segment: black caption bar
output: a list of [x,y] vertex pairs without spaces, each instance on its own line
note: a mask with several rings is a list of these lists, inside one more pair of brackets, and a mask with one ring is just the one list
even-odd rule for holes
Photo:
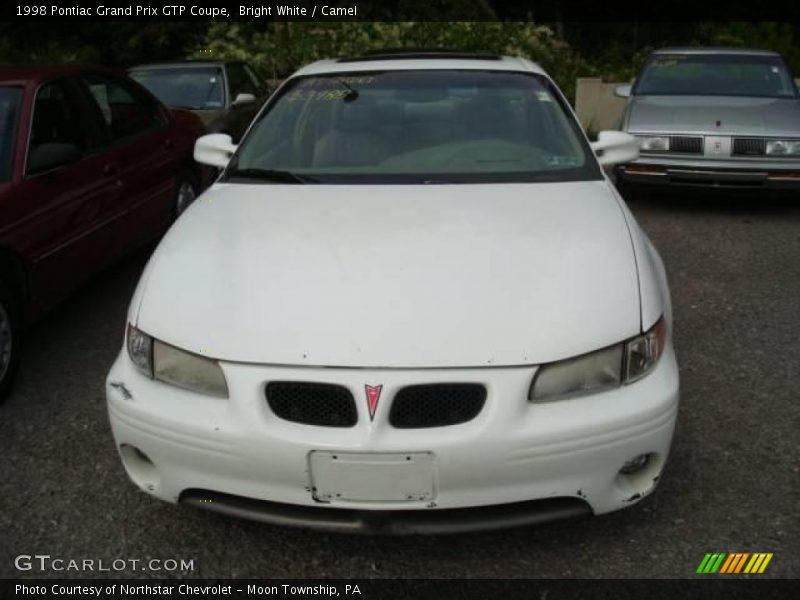
[[409,599],[419,600],[456,598],[463,600],[525,598],[529,600],[545,600],[611,598],[618,600],[647,598],[651,600],[670,599],[732,600],[768,597],[772,600],[795,598],[799,587],[793,580],[738,580],[730,578],[698,579],[687,580],[382,580],[107,580],[95,579],[51,580],[46,579],[4,580],[0,587],[4,599],[36,599],[71,600],[98,598],[110,600],[144,598],[181,599],[221,598],[244,599],[288,598]]
[[324,21],[369,20],[371,10],[368,2],[362,5],[359,1],[319,3],[302,0],[283,2],[267,2],[259,1],[234,3],[218,2],[154,2],[142,1],[138,3],[115,0],[108,2],[67,1],[18,0],[13,4],[5,4],[3,18],[46,21],[93,20],[184,21],[200,20],[204,21],[269,20],[300,21]]
[[582,0],[443,0],[292,0],[284,2],[249,0],[226,2],[222,0],[191,0],[187,2],[139,0],[12,0],[0,4],[0,20],[48,22],[81,20],[102,21],[114,20],[159,21],[248,21],[269,20],[292,21],[517,21],[560,22],[660,22],[734,21],[738,20],[793,22],[800,16],[800,4],[776,0],[729,0],[724,6],[713,3],[699,3],[694,0],[605,0],[601,3]]

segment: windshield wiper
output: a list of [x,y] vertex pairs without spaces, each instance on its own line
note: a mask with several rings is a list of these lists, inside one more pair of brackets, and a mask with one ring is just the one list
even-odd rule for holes
[[226,173],[226,179],[237,178],[249,179],[287,183],[316,183],[319,181],[312,177],[285,170],[250,168],[234,168]]

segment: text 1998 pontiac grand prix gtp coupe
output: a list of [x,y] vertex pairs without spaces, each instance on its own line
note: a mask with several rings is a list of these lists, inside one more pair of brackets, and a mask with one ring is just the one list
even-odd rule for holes
[[198,161],[225,168],[219,180],[188,209],[162,241],[142,275],[129,310],[125,344],[107,379],[108,406],[114,437],[127,473],[138,486],[161,499],[272,522],[345,530],[446,532],[526,524],[573,515],[605,513],[631,505],[654,489],[667,459],[678,407],[678,373],[671,338],[671,307],[663,263],[600,167],[636,157],[636,140],[620,132],[603,133],[591,147],[559,90],[538,66],[517,58],[439,53],[378,55],[318,62],[299,70],[271,98],[237,148],[221,133],[200,138],[194,151]]

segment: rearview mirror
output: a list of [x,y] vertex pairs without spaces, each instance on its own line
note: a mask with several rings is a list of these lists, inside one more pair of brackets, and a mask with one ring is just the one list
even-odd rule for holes
[[619,164],[635,160],[639,155],[639,144],[635,137],[626,133],[618,131],[601,131],[596,142],[590,144],[601,166],[607,166]]
[[77,162],[81,156],[79,149],[74,144],[64,143],[44,143],[35,148],[31,149],[28,156],[27,171],[28,175],[35,175]]
[[208,134],[197,139],[195,143],[194,152],[194,158],[198,163],[215,167],[222,168],[226,167],[231,157],[238,147],[233,144],[231,136],[226,134]]
[[248,93],[239,93],[234,100],[232,106],[241,106],[250,104],[254,103],[256,99],[254,94]]
[[628,84],[624,84],[616,87],[614,92],[617,97],[626,98],[630,97],[632,89],[632,85]]

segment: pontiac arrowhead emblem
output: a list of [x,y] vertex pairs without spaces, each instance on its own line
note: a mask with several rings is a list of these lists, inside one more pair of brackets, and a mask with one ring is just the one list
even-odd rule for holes
[[371,421],[374,420],[374,416],[377,408],[383,386],[381,385],[375,386],[365,385],[366,396],[370,418]]

